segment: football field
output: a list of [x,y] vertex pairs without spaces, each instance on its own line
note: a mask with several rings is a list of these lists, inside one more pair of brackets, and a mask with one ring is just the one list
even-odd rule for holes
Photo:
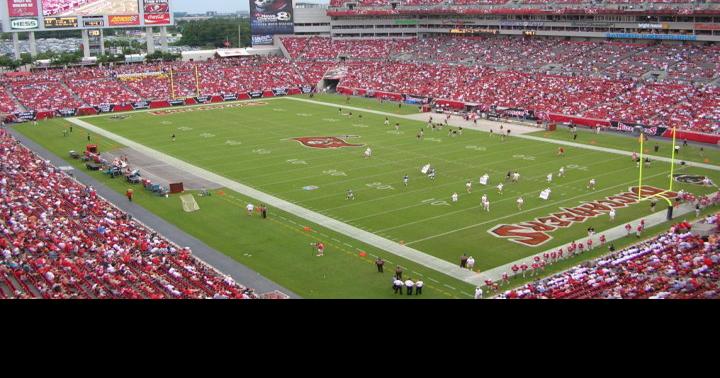
[[[648,203],[633,201],[638,183],[638,167],[629,157],[575,147],[565,147],[565,156],[558,156],[558,145],[512,137],[502,139],[497,135],[467,130],[452,135],[451,128],[433,131],[424,123],[389,114],[389,125],[385,125],[386,115],[342,109],[344,98],[334,97],[331,101],[339,101],[338,106],[324,106],[280,98],[206,106],[163,109],[129,113],[125,119],[114,119],[109,116],[85,117],[84,121],[163,153],[297,205],[455,264],[464,253],[476,259],[475,271],[488,270],[572,241],[586,239],[589,226],[599,232],[643,217],[650,213]],[[646,194],[661,192],[669,187],[670,164],[653,161],[643,172]],[[396,114],[408,114],[412,108],[397,110],[396,105],[353,100],[351,104]],[[675,173],[708,177],[717,182],[718,171],[678,165]],[[700,194],[714,192],[716,188],[675,181],[674,189]],[[243,215],[237,206],[216,209],[224,218]],[[427,163],[435,169],[437,176],[433,180],[420,171]],[[520,173],[519,181],[505,180],[509,170]],[[480,200],[484,194],[490,201],[490,211],[484,210]],[[630,149],[635,144],[621,138],[620,149]],[[611,207],[616,208],[617,218],[612,222],[606,212]],[[551,188],[549,200],[539,198],[540,191]],[[56,122],[58,139],[67,124]],[[664,211],[667,204],[661,199],[655,211]],[[479,184],[479,177],[489,175],[487,185]],[[598,183],[594,190],[587,187],[590,178]],[[612,139],[603,135],[602,143],[612,146]],[[566,171],[562,178],[557,176],[561,166]],[[298,243],[297,249],[306,249],[308,244]],[[354,199],[347,198],[348,189],[354,193]],[[525,199],[521,208],[517,203],[518,197]],[[501,194],[495,186],[505,184]],[[370,158],[364,155],[369,147],[372,152]],[[179,217],[196,216],[178,212]],[[457,192],[457,203],[450,198]],[[283,249],[294,247],[284,242]],[[589,133],[582,138],[592,139]]]

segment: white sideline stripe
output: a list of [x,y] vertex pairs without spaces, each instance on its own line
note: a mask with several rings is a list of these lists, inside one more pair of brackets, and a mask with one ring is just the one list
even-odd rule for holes
[[[537,141],[547,143],[574,147],[626,156],[632,156],[632,152],[609,148],[583,144],[572,142],[545,138],[515,133],[509,138],[518,138]],[[288,100],[312,103],[314,104],[335,107],[340,107],[364,112],[388,116],[421,122],[425,119],[417,117],[424,117],[426,113],[422,114],[401,115],[355,107],[340,105],[293,97],[282,97]],[[472,122],[462,120],[453,115],[447,123],[451,126],[460,126],[466,129],[477,131],[486,131],[480,126],[474,126]],[[696,162],[686,161],[687,166],[702,168],[720,172],[720,166]],[[659,161],[670,163],[672,159],[664,157],[645,154],[646,157]],[[504,123],[509,127],[515,128],[534,129],[528,126],[523,126],[514,124]],[[681,156],[675,159],[682,161]],[[533,131],[543,131],[538,128]],[[482,120],[488,122],[490,121]]]
[[[514,137],[525,139],[557,144],[603,152],[612,153],[627,156],[632,156],[632,152],[613,149],[589,145],[585,145],[568,141],[554,140],[528,135],[517,135]],[[687,166],[696,167],[716,171],[720,171],[720,166],[702,163],[687,161],[685,162]],[[672,163],[672,159],[663,157],[645,154],[645,156],[654,160],[668,163]],[[676,157],[675,165],[679,165],[678,161],[684,161],[681,157]]]
[[76,118],[67,118],[68,121],[86,129],[172,165],[179,169],[185,170],[205,179],[272,206],[364,243],[386,251],[414,262],[428,268],[465,282],[474,283],[474,274],[449,262],[360,229],[313,211],[307,209],[257,190],[160,152],[148,147]]

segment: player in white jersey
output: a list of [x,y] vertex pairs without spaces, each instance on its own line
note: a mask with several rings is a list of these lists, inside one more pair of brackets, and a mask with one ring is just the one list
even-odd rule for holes
[[388,117],[386,117],[384,121],[384,125],[387,126],[389,126],[390,122]]
[[368,147],[365,151],[364,154],[365,158],[370,158],[372,154],[372,152],[371,148]]
[[458,195],[456,192],[452,194],[451,199],[453,203],[456,203],[458,200]]
[[563,165],[562,168],[561,166],[558,173],[558,177],[563,177],[565,173],[565,169]]
[[514,172],[512,175],[512,182],[518,183],[517,182],[519,181],[520,175],[518,172]]
[[521,197],[519,197],[516,202],[517,202],[517,204],[518,210],[522,210],[522,207],[524,203],[524,199]]
[[490,202],[486,200],[482,202],[483,209],[487,212],[490,212]]
[[409,180],[409,176],[407,175],[406,174],[403,178],[403,182],[404,186],[406,186],[407,188]]
[[550,183],[551,183],[553,178],[553,174],[551,173],[550,172],[547,176],[547,182]]
[[616,213],[616,212],[614,208],[611,208],[611,211],[609,213],[610,221],[614,221]]
[[503,187],[504,187],[503,183],[499,183],[497,186],[498,193],[502,195],[503,193]]
[[484,203],[488,201],[487,195],[485,194],[483,194],[481,198],[481,203]]
[[596,181],[594,178],[590,180],[588,184],[587,189],[590,189],[595,190],[596,188]]
[[472,184],[470,180],[469,179],[466,183],[466,189],[467,193],[471,193],[472,188]]
[[350,189],[349,188],[346,192],[346,200],[351,199],[349,200],[354,200],[355,198],[353,191]]

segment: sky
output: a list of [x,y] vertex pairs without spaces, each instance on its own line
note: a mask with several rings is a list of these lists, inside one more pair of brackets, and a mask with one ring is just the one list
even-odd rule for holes
[[[249,9],[249,0],[173,0],[174,7],[176,11],[182,11],[194,13],[203,13],[207,11],[230,12],[241,10],[248,11]],[[311,0],[306,2],[321,3],[328,3],[330,0]]]

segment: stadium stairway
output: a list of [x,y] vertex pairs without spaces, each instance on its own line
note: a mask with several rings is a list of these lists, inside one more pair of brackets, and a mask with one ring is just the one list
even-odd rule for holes
[[668,75],[667,71],[656,70],[652,70],[645,73],[641,76],[641,80],[648,82],[654,83],[658,83],[662,82],[666,79]]
[[23,111],[28,111],[28,108],[23,104],[22,104],[9,87],[8,87],[3,88],[3,89],[13,101],[16,107],[17,108],[22,110]]
[[280,50],[285,58],[289,60],[292,60],[292,58],[290,54],[284,45],[281,38],[279,38],[277,39]]
[[87,105],[85,101],[67,85],[64,81],[60,80],[59,82],[61,86],[65,88],[73,97],[75,99],[81,103]]
[[718,76],[715,80],[711,81],[708,85],[718,87],[720,87],[720,76]]
[[121,81],[118,80],[118,82],[122,88],[141,99],[146,100],[146,99],[141,96],[126,84],[125,82]]

